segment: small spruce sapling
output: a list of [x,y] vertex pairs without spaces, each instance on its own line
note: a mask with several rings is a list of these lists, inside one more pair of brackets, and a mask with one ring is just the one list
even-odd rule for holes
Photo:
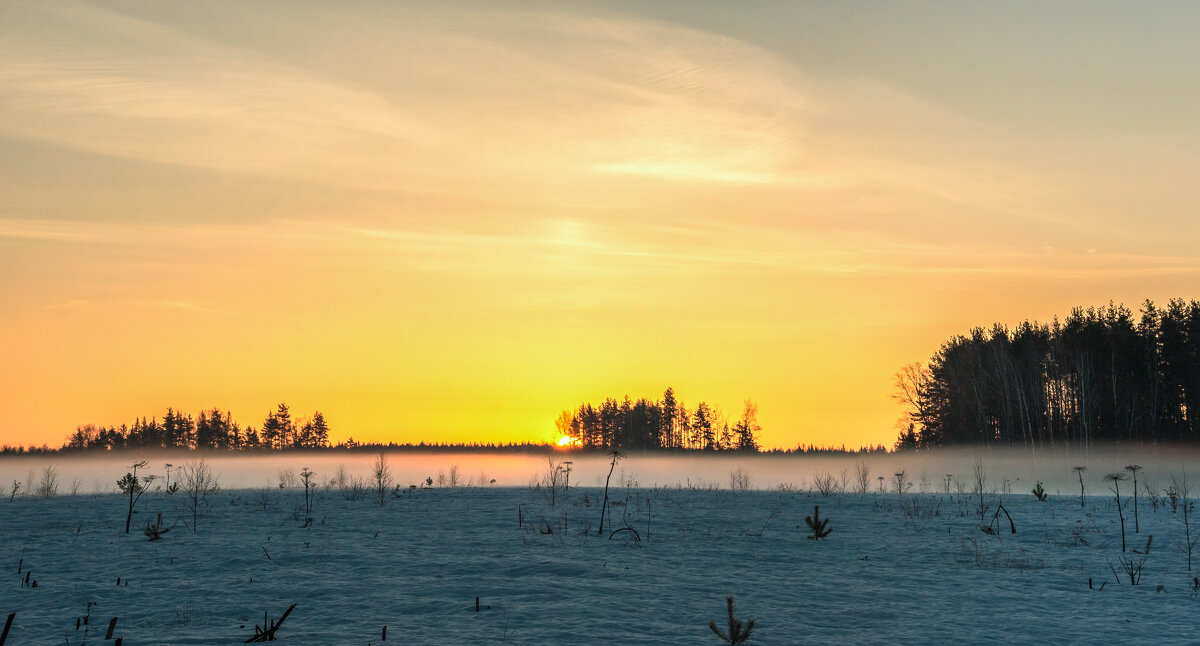
[[855,465],[855,493],[859,494],[860,498],[869,492],[870,472],[869,465],[865,462],[860,462]]
[[819,506],[814,506],[814,511],[812,516],[805,516],[805,522],[812,531],[813,535],[806,537],[811,540],[817,540],[828,537],[832,530],[827,528],[829,522],[829,518],[821,519],[819,515]]
[[756,623],[755,619],[740,620],[735,617],[735,602],[733,596],[727,596],[728,632],[722,631],[717,625],[715,621],[710,621],[709,628],[727,644],[739,644],[747,642],[750,638]]
[[162,519],[162,514],[160,511],[157,515],[156,523],[152,526],[148,521],[143,533],[151,542],[162,539],[162,535],[170,531],[170,528],[164,525]]
[[1038,501],[1046,501],[1048,498],[1048,494],[1045,492],[1042,481],[1037,481],[1035,487],[1032,491],[1032,493]]

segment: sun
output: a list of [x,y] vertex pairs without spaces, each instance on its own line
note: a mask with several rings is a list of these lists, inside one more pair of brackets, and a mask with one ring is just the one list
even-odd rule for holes
[[570,436],[563,436],[558,440],[557,445],[561,447],[572,446],[578,444],[578,440]]

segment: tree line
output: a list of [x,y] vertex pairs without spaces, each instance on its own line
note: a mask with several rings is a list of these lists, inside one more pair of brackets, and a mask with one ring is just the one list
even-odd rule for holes
[[1200,302],[1173,299],[1162,309],[1147,299],[1137,317],[1123,305],[1073,309],[1067,319],[1046,324],[1027,321],[1011,329],[996,323],[989,331],[979,327],[945,341],[926,365],[909,364],[896,375],[896,398],[904,405],[907,428],[901,432],[895,448],[907,449],[966,444],[998,444],[1033,448],[1055,446],[1087,448],[1099,442],[1200,442]]
[[309,421],[298,422],[293,419],[287,404],[281,403],[267,417],[258,429],[251,426],[241,427],[227,411],[223,413],[217,408],[200,412],[195,418],[170,408],[162,418],[141,418],[128,425],[105,427],[90,424],[78,427],[66,440],[62,450],[110,450],[130,448],[164,448],[245,450],[256,449],[319,448],[329,446],[329,427],[322,413],[317,410]]
[[590,403],[582,403],[574,410],[563,410],[556,419],[556,427],[561,435],[572,438],[575,444],[585,448],[622,449],[673,449],[758,451],[755,434],[762,429],[757,422],[758,407],[750,400],[745,400],[742,416],[731,425],[729,418],[719,408],[702,401],[690,410],[676,397],[672,388],[667,388],[660,400],[653,401],[643,397],[633,402],[627,395],[621,402],[609,397],[597,407]]

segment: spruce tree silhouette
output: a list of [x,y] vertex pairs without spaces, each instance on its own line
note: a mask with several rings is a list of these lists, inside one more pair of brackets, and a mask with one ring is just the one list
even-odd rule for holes
[[812,540],[817,540],[828,537],[832,530],[826,528],[829,522],[828,518],[822,520],[819,516],[819,506],[814,506],[814,511],[812,516],[805,516],[805,522],[812,531],[813,535],[806,537]]
[[709,628],[727,644],[740,644],[748,641],[756,622],[753,618],[745,622],[736,618],[734,612],[734,596],[727,596],[728,628],[728,632],[723,632],[717,625],[715,621],[710,621]]

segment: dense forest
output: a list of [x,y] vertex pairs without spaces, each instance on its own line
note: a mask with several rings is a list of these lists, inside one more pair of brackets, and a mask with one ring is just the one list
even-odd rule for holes
[[162,418],[138,419],[131,425],[122,424],[118,427],[98,427],[91,424],[79,427],[68,438],[62,450],[109,450],[129,448],[248,449],[321,448],[329,445],[329,428],[322,412],[316,411],[311,419],[301,422],[294,421],[287,405],[281,402],[266,418],[258,431],[252,426],[241,427],[228,412],[223,413],[218,409],[203,411],[195,418],[169,408]]
[[899,435],[897,450],[968,444],[990,444],[1027,447],[1065,446],[1086,448],[1100,442],[1200,442],[1200,302],[1174,299],[1163,310],[1146,300],[1137,317],[1122,305],[1073,310],[1065,320],[1044,324],[1027,321],[1011,329],[997,323],[989,330],[980,327],[946,341],[925,366],[910,363],[897,374],[897,398],[906,406],[907,428]]
[[598,406],[583,402],[576,410],[563,410],[555,421],[561,436],[573,438],[578,445],[586,448],[673,449],[758,451],[755,435],[761,429],[757,422],[758,407],[750,400],[745,400],[741,417],[731,425],[728,417],[719,408],[702,401],[691,411],[676,397],[672,388],[667,388],[660,401],[639,398],[635,403],[627,396],[621,401],[609,398]]

